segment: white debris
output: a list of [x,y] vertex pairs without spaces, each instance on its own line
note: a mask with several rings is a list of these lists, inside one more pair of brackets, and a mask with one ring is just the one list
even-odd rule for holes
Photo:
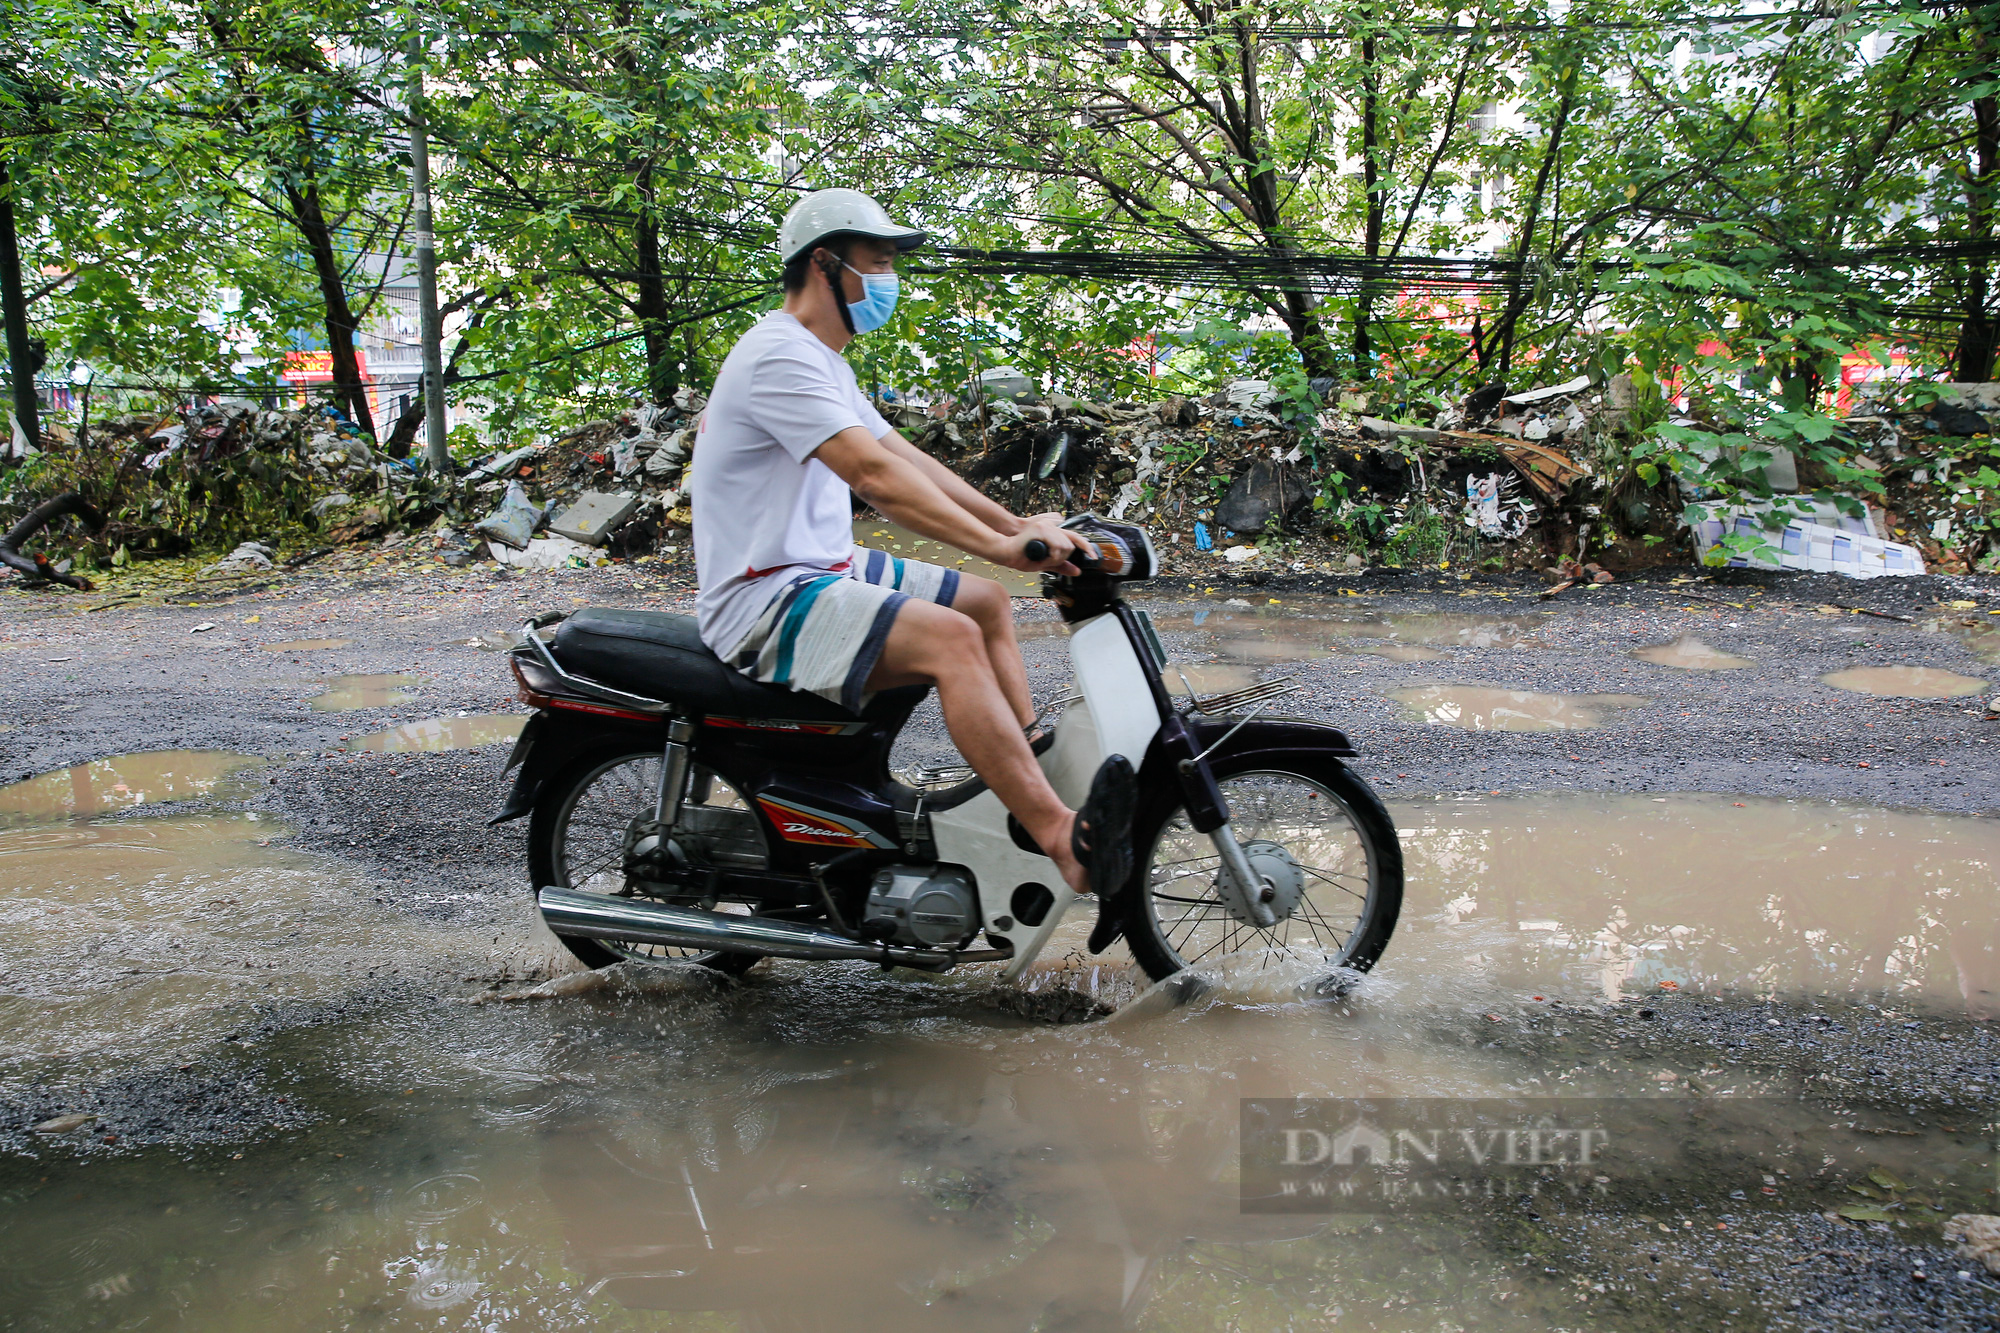
[[246,541],[221,560],[203,569],[202,576],[272,569],[274,565],[272,548],[260,543]]
[[597,549],[563,536],[531,539],[523,550],[516,551],[499,542],[488,541],[488,552],[500,564],[521,569],[589,568],[609,561]]

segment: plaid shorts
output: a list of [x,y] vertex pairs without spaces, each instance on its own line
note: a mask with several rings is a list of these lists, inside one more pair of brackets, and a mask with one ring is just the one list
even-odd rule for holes
[[809,573],[792,582],[774,597],[758,620],[725,658],[731,666],[756,680],[818,695],[856,713],[873,697],[865,688],[902,603],[914,597],[950,608],[959,590],[960,572],[858,547],[848,571]]

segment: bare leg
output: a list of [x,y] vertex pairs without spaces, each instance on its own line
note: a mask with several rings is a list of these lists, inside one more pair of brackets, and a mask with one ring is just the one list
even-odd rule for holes
[[982,577],[963,575],[952,608],[970,617],[979,626],[988,660],[1000,690],[1023,727],[1033,721],[1035,715],[1026,679],[1025,667],[1015,632],[1010,597],[999,583]]
[[987,655],[982,627],[962,612],[913,599],[902,604],[867,686],[871,691],[915,684],[936,686],[948,730],[961,755],[1057,865],[1067,882],[1077,893],[1090,891],[1087,876],[1070,849],[1075,816],[1051,788],[1021,731],[1021,723],[1001,687]]

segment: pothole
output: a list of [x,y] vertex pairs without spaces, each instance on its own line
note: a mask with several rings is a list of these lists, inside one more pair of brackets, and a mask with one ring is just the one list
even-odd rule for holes
[[1669,643],[1643,647],[1632,652],[1633,657],[1653,664],[1689,670],[1729,670],[1747,668],[1755,665],[1754,659],[1733,655],[1712,647],[1700,639],[1690,636],[1685,636]]
[[1471,730],[1532,731],[1597,728],[1612,712],[1649,703],[1645,697],[1626,694],[1560,695],[1473,686],[1439,685],[1392,690],[1388,696],[1400,702],[1412,719]]
[[1616,998],[1660,989],[1739,990],[1782,996],[1833,994],[1949,1007],[2000,1016],[2000,826],[1983,819],[1820,802],[1696,795],[1668,797],[1566,794],[1443,798],[1392,806],[1404,848],[1408,885],[1402,924],[1381,969],[1427,988]]
[[[1826,1091],[1820,1062],[1791,1075],[1767,1059],[1843,1018],[1882,1024],[1993,993],[2000,833],[1981,820],[1809,802],[1567,795],[1398,802],[1409,875],[1401,928],[1376,973],[1356,981],[1311,958],[1220,957],[1146,992],[1110,1020],[1073,1023],[1116,992],[1117,955],[1057,957],[1011,1013],[986,1002],[991,969],[935,978],[858,964],[767,964],[738,984],[557,987],[535,1005],[440,1004],[435,993],[305,1031],[267,1059],[310,1116],[283,1132],[200,1160],[44,1139],[0,1177],[0,1290],[21,1326],[331,1327],[364,1310],[378,1323],[545,1329],[660,1324],[867,1331],[907,1323],[1017,1327],[1287,1327],[1556,1329],[1599,1326],[1612,1308],[1589,1286],[1640,1273],[1612,1317],[1620,1329],[1675,1329],[1734,1307],[1705,1304],[1718,1271],[1758,1286],[1792,1280],[1796,1224],[1848,1254],[1869,1235],[1828,1233],[1815,1214],[1858,1204],[1910,1225],[1890,1237],[1902,1253],[1991,1188],[1991,1148],[1976,1124]],[[49,957],[8,1005],[15,1049],[93,1065],[135,1045],[161,1055],[393,968],[531,946],[525,914],[412,924],[352,881],[261,843],[272,825],[231,816],[0,833],[0,855],[31,889],[0,910],[0,951]],[[1325,1099],[1341,1142],[1401,1153],[1391,1117],[1414,1102],[1469,1104],[1534,1118],[1558,1095],[1603,1101],[1610,1116],[1691,1115],[1702,1130],[1690,1170],[1637,1187],[1621,1165],[1539,1157],[1506,1188],[1395,1216],[1364,1201],[1271,1217],[1247,1211],[1237,1183],[1246,1098]],[[1676,1048],[1634,998],[1677,995],[1685,1028],[1736,1026]],[[1064,956],[1088,920],[1065,921]]]
[[351,640],[334,638],[321,638],[319,639],[304,639],[257,645],[264,650],[276,653],[330,651],[351,646]]
[[231,778],[262,766],[264,761],[254,756],[224,751],[169,750],[131,753],[85,763],[47,773],[0,788],[0,826],[58,821],[99,815],[139,805],[192,800],[216,796]]
[[1851,692],[1894,697],[1925,698],[1950,698],[1976,695],[1988,687],[1985,680],[1938,668],[1899,666],[1853,668],[1821,676],[1824,683]]
[[0,861],[6,865],[10,892],[0,913],[0,954],[9,976],[0,1039],[0,1072],[86,1059],[95,1067],[167,1060],[255,1023],[255,1010],[283,1002],[335,997],[383,976],[475,967],[483,971],[530,954],[545,967],[557,965],[552,951],[537,952],[518,912],[503,931],[459,933],[384,906],[366,878],[333,862],[269,846],[284,828],[253,813],[108,821],[0,831]]
[[[1041,594],[1040,575],[1004,568],[923,537],[897,524],[882,522],[857,521],[852,525],[853,540],[858,546],[894,559],[912,559],[997,581],[1014,597],[1038,598]],[[862,552],[856,552],[856,559],[866,559]]]
[[359,674],[333,677],[326,681],[326,691],[308,701],[313,710],[325,712],[381,708],[409,701],[414,696],[408,691],[422,682],[417,677],[399,674]]
[[380,732],[355,737],[349,744],[352,749],[398,753],[424,751],[445,751],[476,748],[511,740],[519,736],[527,720],[527,715],[488,714],[430,719],[408,723]]

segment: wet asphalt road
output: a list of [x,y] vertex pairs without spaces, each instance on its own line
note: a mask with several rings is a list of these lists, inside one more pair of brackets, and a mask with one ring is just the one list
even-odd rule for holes
[[[1761,577],[1733,584],[1633,582],[1538,601],[1540,585],[1378,573],[1335,584],[1312,579],[1152,588],[1148,605],[1164,621],[1219,607],[1274,623],[1335,610],[1352,615],[1444,614],[1521,622],[1524,642],[1489,648],[1433,643],[1442,660],[1402,662],[1342,650],[1285,667],[1304,682],[1283,710],[1343,726],[1365,756],[1355,765],[1388,796],[1420,792],[1701,791],[1808,797],[1986,815],[2000,809],[2000,722],[1988,721],[1982,698],[1884,699],[1836,690],[1818,678],[1853,666],[1926,665],[2000,682],[2000,666],[1924,622],[1977,620],[2000,608],[2000,580]],[[338,857],[375,878],[383,901],[439,925],[473,931],[496,912],[517,913],[525,883],[522,824],[487,830],[506,749],[358,757],[338,750],[347,739],[413,719],[518,709],[495,636],[535,611],[608,603],[689,610],[684,582],[642,566],[515,576],[420,566],[290,578],[195,605],[108,604],[44,594],[0,596],[0,777],[7,781],[122,752],[187,748],[243,751],[268,760],[246,805],[282,820],[296,849]],[[0,1176],[86,1156],[238,1149],[314,1112],[280,1095],[256,1043],[358,1014],[472,993],[519,977],[506,967],[476,977],[412,956],[335,1002],[266,1013],[258,1030],[186,1066],[94,1077],[89,1070],[36,1071],[0,1093]],[[1660,1265],[1655,1306],[1675,1310],[1674,1287],[1754,1286],[1773,1326],[2000,1328],[2000,1279],[1934,1280],[1964,1268],[1934,1237],[1802,1215],[1770,1219],[1764,1244],[1737,1233],[1669,1238],[1667,1259],[1644,1259],[1610,1227],[1531,1264],[1585,1282],[1628,1263]],[[1952,1097],[1968,1077],[2000,1082],[1996,1026],[1944,1013],[1905,1028],[1901,1016],[1847,1006],[1771,1006],[1733,997],[1719,1010],[1676,999],[1652,1002],[1643,1021],[1621,1012],[1578,1014],[1561,1038],[1569,1055],[1632,1023],[1659,1050],[1775,1071],[1847,1067],[1849,1103],[1920,1120],[1964,1113]],[[1478,732],[1416,722],[1383,691],[1439,682],[1556,693],[1640,695],[1588,731]],[[360,711],[317,713],[308,704],[328,675],[401,672],[415,677],[409,701]],[[1744,671],[1689,672],[1633,660],[1631,649],[1688,635],[1757,663]],[[1060,637],[1032,637],[1025,646],[1037,698],[1051,697],[1067,678]],[[94,1109],[109,1135],[52,1143],[24,1132],[45,1114]],[[1527,1018],[1479,1035],[1533,1053],[1554,1039]],[[929,709],[906,748],[926,759],[949,751]],[[1787,1030],[1833,1011],[1844,1031],[1802,1041]],[[273,653],[262,646],[295,639],[350,639],[339,649]],[[1169,649],[1199,660],[1203,643],[1169,628]],[[1821,608],[1831,601],[1911,618],[1909,622]],[[1024,623],[1051,619],[1041,604],[1016,603]]]

